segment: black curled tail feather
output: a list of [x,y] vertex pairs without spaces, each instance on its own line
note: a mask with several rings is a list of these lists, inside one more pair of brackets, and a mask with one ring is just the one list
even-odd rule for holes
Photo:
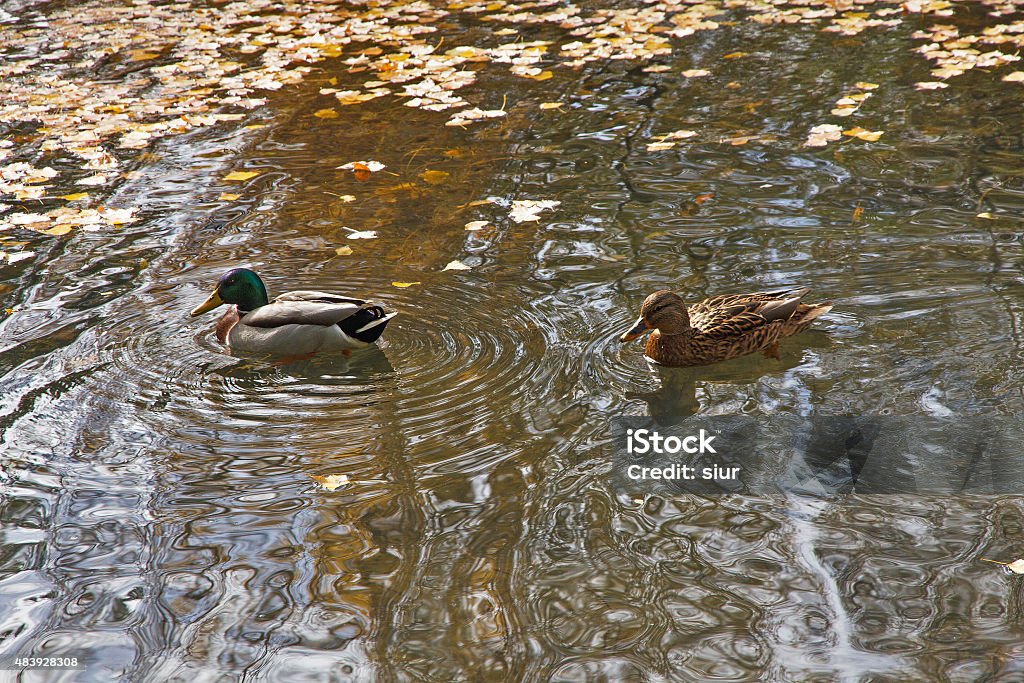
[[[343,320],[337,323],[344,333],[350,337],[366,343],[373,343],[381,336],[388,323],[388,316],[382,307],[378,305],[369,305]],[[382,321],[367,328],[365,327],[374,323],[374,321]]]

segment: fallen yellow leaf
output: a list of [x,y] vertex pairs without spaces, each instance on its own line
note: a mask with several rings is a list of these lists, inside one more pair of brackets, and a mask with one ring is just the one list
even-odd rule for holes
[[219,195],[218,199],[222,201],[233,201],[238,199],[243,195],[231,193],[223,193]]
[[129,61],[133,62],[144,61],[155,59],[159,57],[161,53],[153,52],[143,49],[136,49],[128,51]]
[[458,260],[453,260],[448,263],[441,271],[456,270],[470,270],[472,267],[466,265]]
[[844,131],[843,134],[849,136],[865,141],[873,142],[878,140],[885,131],[871,131],[858,126]]
[[549,70],[545,70],[540,73],[535,75],[529,76],[529,78],[539,81],[544,81],[549,79],[553,77],[553,72]]
[[350,255],[353,253],[353,249],[348,246],[340,246],[335,249],[336,255],[343,256]]
[[333,491],[340,487],[348,484],[349,480],[348,476],[344,474],[332,474],[323,476],[319,475],[310,475],[311,478],[329,491]]
[[88,192],[80,192],[61,196],[61,198],[70,201],[75,201],[79,200],[88,199],[89,195]]
[[478,231],[483,229],[489,226],[489,221],[483,220],[476,221],[472,221],[465,224],[465,230],[470,231]]
[[989,212],[982,212],[975,215],[979,218],[991,219],[995,219],[997,217],[996,216]]
[[329,119],[338,118],[339,116],[338,112],[332,109],[321,109],[313,113],[315,117],[323,119]]
[[256,177],[262,173],[258,171],[234,171],[225,176],[222,180],[233,181],[244,181]]
[[49,229],[41,231],[43,233],[49,235],[55,236],[59,236],[64,235],[72,231],[72,227],[70,224],[64,223]]
[[426,183],[435,185],[444,183],[450,175],[448,172],[435,170],[428,170],[421,173],[419,177],[423,179]]
[[418,281],[412,282],[404,282],[396,281],[391,283],[393,287],[401,288],[405,288],[420,284],[422,283]]

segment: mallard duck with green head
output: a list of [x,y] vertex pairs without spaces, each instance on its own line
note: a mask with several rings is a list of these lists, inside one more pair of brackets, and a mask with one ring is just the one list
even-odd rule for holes
[[396,313],[387,313],[380,305],[331,293],[304,290],[285,292],[270,303],[265,285],[254,271],[244,268],[236,268],[225,273],[220,279],[213,293],[201,304],[191,311],[191,316],[197,316],[225,304],[231,305],[218,322],[216,329],[217,339],[233,350],[291,356],[303,356],[319,352],[341,352],[347,355],[372,344],[381,336],[388,322]]
[[667,290],[658,291],[648,296],[642,304],[640,317],[634,326],[620,337],[620,341],[629,342],[649,332],[644,354],[658,364],[677,367],[706,365],[761,351],[766,357],[779,359],[778,340],[803,332],[815,319],[832,309],[832,303],[803,304],[802,300],[810,288],[799,288],[765,292],[716,296],[689,306],[676,294]]

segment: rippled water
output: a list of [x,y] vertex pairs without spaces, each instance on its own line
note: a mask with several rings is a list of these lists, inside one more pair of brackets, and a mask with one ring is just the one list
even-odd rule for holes
[[[1014,415],[1022,411],[1022,150],[991,142],[1018,133],[1020,93],[982,74],[939,94],[913,90],[928,68],[899,31],[846,42],[808,28],[736,26],[707,34],[659,75],[626,63],[597,63],[539,84],[497,76],[486,86],[509,95],[509,120],[460,130],[387,98],[343,110],[341,119],[316,119],[318,76],[271,101],[264,129],[209,131],[165,142],[121,195],[145,206],[143,223],[59,238],[17,234],[45,258],[0,266],[0,294],[17,310],[1,322],[0,652],[44,655],[80,649],[89,668],[52,677],[54,681],[596,680],[1018,680],[1024,676],[1019,582],[977,558],[1020,558],[1023,511],[1018,497],[853,496],[832,499],[618,495],[608,484],[608,424],[619,415],[772,414]],[[285,362],[227,356],[212,336],[212,320],[187,317],[224,270],[243,263],[262,272],[272,294],[297,287],[370,295],[399,313],[379,347],[347,359]],[[711,293],[804,284],[836,306],[813,330],[783,344],[781,363],[756,357],[698,370],[651,370],[639,346],[616,342],[648,292],[671,286],[694,300]],[[882,82],[865,127],[887,131],[877,144],[847,142],[824,151],[802,147],[807,128],[852,80]],[[218,202],[219,178],[240,162],[265,173],[245,185],[238,203]],[[526,198],[562,201],[538,223],[510,223],[506,202]],[[699,129],[698,140],[665,152],[645,151],[652,135],[681,128]],[[362,183],[334,167],[364,157],[380,159],[393,171]],[[396,188],[428,169],[451,174],[442,185]],[[353,484],[328,493],[310,477],[345,472]],[[736,147],[716,140],[745,132],[772,138]],[[711,78],[682,80],[672,72],[711,65]],[[343,226],[380,232],[377,240],[348,240]],[[461,226],[483,218],[497,227],[472,234]],[[540,111],[536,102],[566,101],[562,111]],[[326,64],[323,77],[347,77],[341,65]],[[441,272],[455,258],[473,270]],[[747,58],[721,61],[741,45]]]

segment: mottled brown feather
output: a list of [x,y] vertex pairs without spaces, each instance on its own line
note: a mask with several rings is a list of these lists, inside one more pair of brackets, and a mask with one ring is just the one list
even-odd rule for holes
[[686,366],[705,365],[760,351],[771,357],[776,354],[774,346],[779,340],[796,334],[807,328],[813,320],[832,308],[831,303],[803,304],[800,300],[810,291],[806,288],[712,297],[688,307],[678,296],[664,290],[648,296],[641,311],[642,320],[652,331],[645,345],[645,354],[658,363],[670,366]]

